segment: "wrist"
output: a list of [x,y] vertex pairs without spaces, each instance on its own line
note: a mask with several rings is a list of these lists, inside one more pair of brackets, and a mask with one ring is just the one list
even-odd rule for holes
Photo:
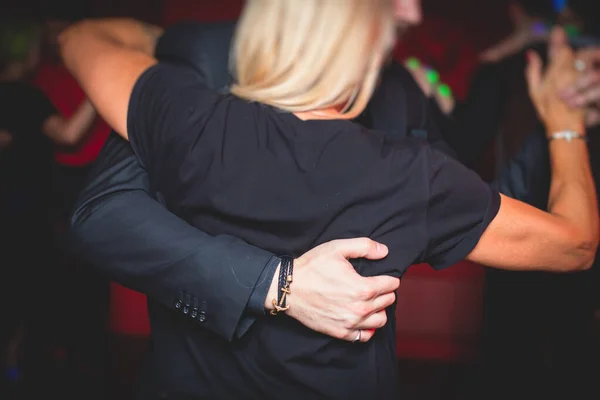
[[563,132],[568,131],[576,133],[582,136],[586,136],[586,131],[584,123],[581,120],[580,122],[558,123],[546,124],[546,137],[549,138],[553,135],[559,132]]
[[277,299],[278,293],[277,294],[278,288],[278,279],[281,266],[281,262],[279,262],[276,269],[274,274],[265,300],[264,305],[265,310],[270,311],[274,309],[274,306],[272,302],[273,299]]

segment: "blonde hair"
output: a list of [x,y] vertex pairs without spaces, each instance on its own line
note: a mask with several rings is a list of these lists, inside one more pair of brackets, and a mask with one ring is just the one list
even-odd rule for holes
[[354,118],[364,110],[376,85],[382,63],[394,42],[395,31],[392,0],[247,0],[238,25],[232,50],[233,72],[238,82],[230,88],[232,93],[247,100],[260,102],[291,112],[301,112],[343,106],[342,113],[345,118]]

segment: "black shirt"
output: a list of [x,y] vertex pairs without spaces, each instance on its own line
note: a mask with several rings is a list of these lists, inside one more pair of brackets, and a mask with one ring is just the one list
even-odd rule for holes
[[[160,194],[168,208],[208,234],[230,234],[273,253],[298,256],[316,245],[335,239],[368,236],[389,246],[390,256],[375,262],[360,261],[355,267],[363,275],[389,274],[400,278],[410,265],[426,261],[436,269],[453,265],[470,253],[499,208],[499,195],[488,187],[478,176],[444,154],[430,148],[422,139],[414,138],[389,142],[383,134],[347,121],[302,121],[292,114],[208,90],[196,71],[180,66],[159,63],[144,73],[135,86],[129,106],[128,125],[129,138],[138,157],[149,173],[152,189]],[[289,399],[302,398],[396,398],[396,363],[394,347],[395,321],[390,307],[388,324],[367,344],[346,343],[321,335],[286,317],[263,317],[240,339],[230,344],[210,332],[198,330],[194,338],[180,338],[178,350],[173,348],[181,331],[175,324],[153,334],[161,337],[160,343],[170,343],[169,348],[155,349],[166,361],[170,352],[179,355],[173,362],[182,363],[181,350],[187,350],[188,364],[195,365],[196,375],[187,380],[188,387],[175,388],[181,392],[219,398],[277,398],[284,392]],[[182,380],[165,372],[163,385]]]
[[37,233],[32,227],[44,222],[50,185],[50,168],[52,160],[52,148],[50,140],[42,134],[42,127],[45,121],[56,112],[52,104],[40,90],[24,82],[12,82],[8,83],[0,83],[0,129],[9,133],[13,138],[6,148],[0,150],[0,211],[2,230],[8,232],[6,237],[17,238],[18,231],[31,238]]

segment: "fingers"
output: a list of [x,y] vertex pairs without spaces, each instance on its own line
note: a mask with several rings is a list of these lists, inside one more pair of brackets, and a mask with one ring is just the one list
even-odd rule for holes
[[595,109],[592,109],[586,113],[586,126],[591,128],[600,125],[600,111]]
[[384,309],[372,314],[360,323],[355,326],[353,330],[360,329],[364,330],[371,329],[378,329],[383,327],[387,322],[387,315]]
[[[356,314],[357,320],[349,326],[346,332],[341,338],[345,340],[352,341],[356,339],[358,330],[362,330],[360,342],[366,342],[371,339],[377,329],[381,328],[386,325],[387,319],[386,308],[393,304],[396,299],[395,292],[391,291],[375,297],[372,301],[365,302],[358,306],[359,312]],[[400,281],[395,278],[390,278],[393,280]],[[397,287],[397,283],[394,287]]]
[[531,97],[535,99],[536,94],[539,90],[541,86],[542,80],[542,61],[540,57],[536,52],[532,51],[528,51],[527,54],[526,79],[528,84],[529,92]]
[[[356,342],[358,338],[361,343],[365,343],[369,341],[374,335],[377,329],[355,329],[353,330],[348,330],[346,334],[338,338],[344,340],[351,342]],[[358,335],[360,331],[360,336]]]
[[575,83],[561,93],[562,97],[568,97],[576,95],[578,92],[582,91],[590,86],[592,86],[600,84],[600,71],[589,71],[584,73],[577,79]]
[[393,292],[389,292],[381,295],[375,298],[372,302],[373,311],[378,312],[385,309],[393,304],[396,300],[396,294],[394,290]]
[[548,57],[551,62],[555,59],[559,51],[563,48],[568,47],[568,41],[566,33],[562,27],[557,26],[552,29],[548,45]]
[[576,56],[577,60],[582,60],[586,66],[591,67],[597,66],[600,62],[600,47],[590,47],[577,51]]
[[577,81],[561,94],[564,100],[568,102],[571,107],[582,107],[594,104],[600,101],[600,71],[591,71],[593,72],[586,73],[577,79]]
[[359,258],[365,258],[373,260],[381,259],[387,256],[388,252],[387,246],[367,238],[355,238],[353,239],[341,239],[330,242],[331,246],[331,250],[337,253],[346,259]]
[[362,329],[360,342],[366,343],[367,342],[373,337],[376,331],[376,329],[366,329],[364,330],[363,331]]
[[374,294],[375,295],[370,297],[372,298],[396,291],[400,285],[400,279],[388,276],[383,275],[377,276],[362,278],[367,281],[367,285],[368,285]]
[[595,87],[591,87],[586,90],[566,99],[567,103],[572,107],[576,108],[579,107],[587,107],[596,105],[600,100],[600,85]]

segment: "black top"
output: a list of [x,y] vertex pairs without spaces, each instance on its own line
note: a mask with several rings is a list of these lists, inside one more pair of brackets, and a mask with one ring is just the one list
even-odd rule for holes
[[0,83],[0,130],[6,131],[13,137],[7,148],[0,149],[0,217],[0,226],[13,238],[17,238],[18,231],[29,237],[40,229],[32,231],[32,224],[46,222],[40,219],[45,217],[44,212],[49,193],[50,177],[50,168],[52,160],[52,148],[50,140],[43,135],[42,130],[43,123],[52,115],[57,112],[45,95],[38,89],[26,83],[16,82],[12,83]]
[[[450,266],[468,255],[499,208],[499,197],[473,173],[419,139],[389,142],[382,135],[346,121],[302,121],[291,114],[208,90],[196,71],[181,66],[158,64],[144,73],[135,86],[129,106],[128,125],[129,138],[140,161],[148,170],[153,190],[157,191],[171,210],[207,233],[233,235],[261,248],[277,253],[296,256],[323,242],[340,238],[368,236],[390,246],[390,256],[376,262],[360,262],[356,269],[363,275],[389,274],[400,277],[410,265],[426,261],[436,268]],[[323,336],[286,317],[263,317],[240,340],[228,343],[209,332],[200,331],[188,352],[199,374],[186,390],[198,395],[238,398],[268,398],[274,393],[293,388],[286,396],[290,398],[394,398],[396,374],[395,366],[393,309],[389,309],[389,323],[367,344],[347,343]],[[170,349],[154,349],[167,358]]]

